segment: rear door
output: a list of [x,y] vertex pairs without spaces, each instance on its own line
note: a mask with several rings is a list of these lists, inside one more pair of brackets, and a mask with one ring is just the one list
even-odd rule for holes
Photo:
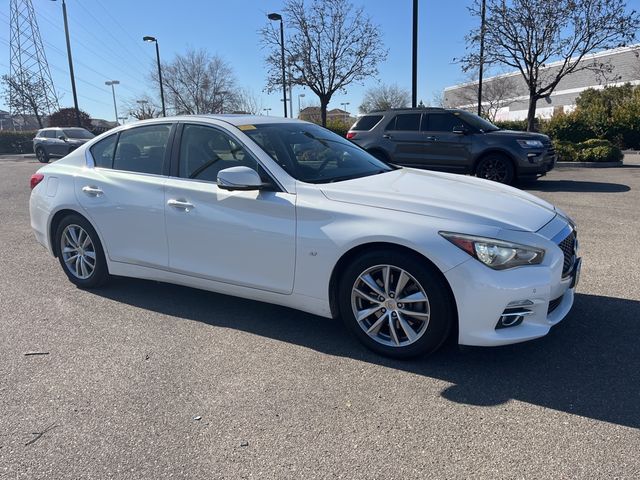
[[402,113],[395,116],[386,127],[383,135],[382,144],[386,150],[392,153],[393,158],[393,162],[403,165],[410,166],[420,166],[424,164],[424,156],[423,135],[420,131],[421,113]]
[[95,168],[82,169],[75,180],[76,196],[99,231],[105,243],[105,247],[110,259],[114,261],[163,268],[168,267],[168,251],[165,228],[164,207],[164,190],[167,177],[173,126],[170,122],[136,127],[125,130],[104,139],[91,147],[90,151],[95,162]]
[[425,139],[424,148],[424,153],[426,160],[431,168],[456,172],[467,171],[471,166],[471,148],[472,134],[452,133],[455,127],[465,126],[464,122],[455,115],[449,112],[433,112],[424,115],[422,122],[422,130]]

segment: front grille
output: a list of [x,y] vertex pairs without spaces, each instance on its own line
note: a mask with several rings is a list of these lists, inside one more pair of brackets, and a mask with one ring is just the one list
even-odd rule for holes
[[562,302],[563,296],[562,296],[558,298],[550,301],[548,307],[547,315],[550,315],[560,304]]
[[575,262],[576,254],[576,234],[573,230],[567,237],[558,244],[559,247],[562,251],[564,256],[562,276],[563,278],[567,276],[571,271]]

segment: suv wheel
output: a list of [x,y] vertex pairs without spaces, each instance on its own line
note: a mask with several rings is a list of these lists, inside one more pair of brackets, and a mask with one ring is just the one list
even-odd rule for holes
[[37,158],[40,163],[48,163],[49,161],[49,156],[46,151],[42,147],[38,147],[35,152]]
[[515,170],[513,167],[513,163],[506,157],[502,155],[489,155],[480,160],[476,169],[476,176],[485,179],[510,185],[512,184],[515,177]]

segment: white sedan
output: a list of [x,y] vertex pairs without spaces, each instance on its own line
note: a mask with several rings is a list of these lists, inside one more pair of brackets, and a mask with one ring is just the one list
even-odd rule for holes
[[341,317],[349,328],[366,346],[384,355],[404,357],[433,352],[452,334],[463,345],[492,346],[521,342],[543,336],[570,311],[580,270],[575,225],[565,214],[543,200],[513,188],[476,178],[397,167],[381,162],[347,140],[311,123],[279,118],[225,115],[160,118],[116,128],[94,139],[62,159],[44,167],[31,177],[30,221],[38,241],[57,257],[69,280],[81,288],[96,288],[114,275],[158,280],[283,305],[325,317]]

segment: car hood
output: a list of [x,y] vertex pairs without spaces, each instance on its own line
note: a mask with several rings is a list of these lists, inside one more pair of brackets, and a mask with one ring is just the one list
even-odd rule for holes
[[555,208],[547,202],[520,190],[494,182],[461,175],[427,171],[408,168],[403,168],[390,172],[351,180],[321,185],[320,189],[327,198],[335,201],[407,212],[468,223],[472,223],[519,231],[537,231],[554,218],[556,214]]
[[506,130],[500,129],[501,130],[489,131],[484,134],[489,135],[496,137],[498,136],[510,138],[515,137],[525,139],[532,139],[544,141],[549,141],[549,137],[547,135],[535,132],[531,132],[510,130]]

